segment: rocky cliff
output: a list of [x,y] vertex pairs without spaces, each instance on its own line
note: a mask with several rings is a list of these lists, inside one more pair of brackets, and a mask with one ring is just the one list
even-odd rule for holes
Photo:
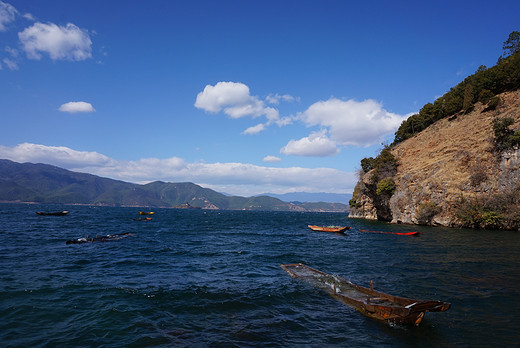
[[421,132],[391,148],[391,152],[397,160],[397,171],[393,178],[395,185],[395,190],[385,198],[375,193],[371,171],[362,175],[354,193],[354,203],[349,217],[384,220],[396,223],[420,224],[452,226],[492,227],[512,229],[518,229],[520,224],[520,151],[517,146],[508,150],[497,150],[493,121],[497,119],[512,118],[514,122],[509,128],[520,131],[520,90],[500,94],[500,104],[493,110],[488,109],[481,103],[476,103],[471,112],[461,112],[450,117],[439,120]]

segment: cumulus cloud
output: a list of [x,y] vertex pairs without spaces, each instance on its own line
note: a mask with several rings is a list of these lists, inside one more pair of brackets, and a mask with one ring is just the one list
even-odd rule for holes
[[309,127],[320,127],[321,131],[313,133],[309,136],[298,140],[292,140],[280,151],[285,154],[303,156],[330,156],[338,153],[339,147],[351,145],[367,147],[381,142],[388,133],[393,133],[408,116],[403,116],[386,111],[381,104],[373,100],[367,100],[360,102],[353,100],[344,101],[336,98],[332,98],[326,101],[320,101],[313,104],[305,111],[298,115],[298,119]]
[[159,180],[170,182],[192,182],[222,192],[245,196],[250,196],[267,192],[283,193],[292,191],[311,192],[351,192],[357,180],[355,173],[341,171],[329,168],[304,168],[300,167],[278,168],[242,163],[188,163],[177,157],[173,157],[165,159],[151,158],[140,159],[135,161],[123,161],[112,159],[96,152],[78,151],[65,147],[57,147],[25,143],[14,147],[0,146],[0,158],[4,158],[19,162],[46,163],[68,169],[131,182],[144,183]]
[[256,134],[266,129],[266,126],[263,124],[259,124],[248,128],[241,133],[243,134]]
[[[242,134],[255,134],[265,129],[272,124],[276,124],[279,126],[287,125],[293,121],[290,117],[281,118],[277,109],[266,105],[266,103],[258,97],[250,95],[250,90],[248,86],[242,83],[236,82],[219,82],[213,86],[208,84],[202,92],[198,93],[195,103],[195,107],[211,113],[215,113],[222,112],[232,118],[236,119],[248,116],[254,118],[264,116],[268,121],[262,125],[256,125],[245,130]],[[280,100],[293,100],[293,97],[286,95],[282,96],[276,95],[272,95],[266,98],[267,102],[273,104],[278,104]]]
[[399,126],[407,117],[391,113],[383,109],[381,104],[373,100],[366,100],[362,102],[358,102],[354,100],[343,101],[335,98],[332,98],[327,101],[321,101],[313,104],[301,115],[301,119],[309,126],[313,126],[318,125],[327,129],[332,140],[342,145],[370,146],[379,143],[385,135],[396,130]]
[[336,155],[339,151],[336,143],[327,137],[324,131],[312,133],[309,137],[305,137],[299,140],[291,140],[285,147],[280,150],[281,153],[288,155],[322,157]]
[[69,169],[78,167],[99,167],[110,166],[114,164],[113,160],[103,155],[96,152],[76,151],[67,147],[55,146],[50,146],[28,143],[24,143],[13,147],[0,146],[0,158],[9,159],[18,162],[47,163]]
[[19,39],[26,54],[29,59],[41,59],[43,53],[47,53],[52,60],[61,60],[78,61],[85,60],[92,57],[91,50],[92,41],[87,31],[79,28],[75,24],[69,23],[65,26],[59,26],[53,23],[46,24],[38,22],[18,33]]
[[267,156],[263,158],[263,161],[266,162],[281,162],[281,158],[274,156]]
[[0,31],[6,31],[7,29],[7,25],[15,20],[16,16],[19,12],[13,6],[7,3],[0,1]]
[[95,110],[91,104],[90,103],[79,101],[81,102],[69,102],[61,105],[58,110],[63,112],[74,113],[84,113],[95,112]]

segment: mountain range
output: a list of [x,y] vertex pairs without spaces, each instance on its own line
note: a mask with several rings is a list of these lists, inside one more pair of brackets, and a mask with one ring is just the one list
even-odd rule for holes
[[158,181],[142,185],[115,180],[84,173],[75,172],[47,164],[19,163],[4,159],[0,159],[0,201],[7,202],[20,202],[74,204],[112,206],[161,207],[172,208],[189,206],[207,209],[243,210],[289,211],[312,211],[345,212],[349,210],[347,204],[321,202],[289,203],[267,195],[251,197],[228,196],[192,183],[169,183]]
[[324,202],[335,203],[348,202],[352,198],[352,194],[342,194],[319,192],[320,193],[298,192],[293,192],[289,193],[281,194],[268,193],[262,194],[264,195],[276,198],[286,202]]

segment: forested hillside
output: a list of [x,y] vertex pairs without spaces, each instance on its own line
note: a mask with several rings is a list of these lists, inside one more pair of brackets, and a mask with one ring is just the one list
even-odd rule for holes
[[192,206],[207,209],[246,210],[312,211],[333,211],[346,212],[348,208],[347,204],[329,203],[312,204],[308,203],[296,204],[284,202],[276,198],[266,196],[250,197],[228,196],[192,183],[176,183],[154,182],[143,185],[139,185],[100,177],[88,174],[74,172],[46,164],[18,163],[7,160],[0,160],[0,201],[9,202],[22,202],[76,204],[111,206],[162,207],[170,208],[188,203]]

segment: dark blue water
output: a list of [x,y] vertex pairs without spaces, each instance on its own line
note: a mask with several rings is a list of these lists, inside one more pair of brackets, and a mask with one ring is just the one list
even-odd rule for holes
[[[170,346],[181,347],[502,347],[518,346],[520,339],[520,233],[504,231],[482,231],[390,225],[362,220],[349,220],[345,214],[184,210],[158,209],[150,222],[132,221],[139,216],[137,208],[121,208],[0,204],[0,346],[19,347],[95,346],[112,347]],[[392,327],[368,318],[303,282],[290,278],[278,264],[301,262],[329,273],[338,274],[364,286],[373,280],[375,289],[401,296],[452,302],[452,309],[443,313],[428,313],[419,327]],[[65,240],[131,231],[133,236],[118,241],[66,246]],[[307,224],[353,226],[345,236],[308,230]],[[395,231],[421,230],[423,235],[416,237],[360,232],[356,228]],[[57,217],[35,215],[40,210],[70,210],[69,216]]]

